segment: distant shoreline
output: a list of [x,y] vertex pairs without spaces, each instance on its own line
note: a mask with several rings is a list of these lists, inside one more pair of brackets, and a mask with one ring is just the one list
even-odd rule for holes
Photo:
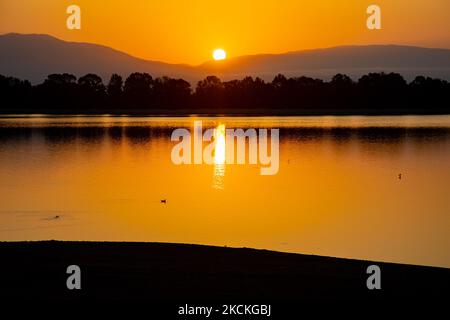
[[180,110],[169,112],[165,109],[157,110],[152,110],[152,112],[145,112],[138,110],[122,109],[124,110],[103,110],[100,112],[77,112],[65,111],[57,112],[45,110],[30,110],[24,109],[23,111],[11,110],[0,111],[0,116],[34,116],[38,115],[49,116],[123,116],[170,117],[187,117],[192,116],[219,117],[223,116],[236,117],[266,117],[271,116],[275,117],[318,116],[410,116],[433,115],[450,115],[450,111],[446,110],[430,112],[421,112],[417,110],[394,109],[390,109],[389,112],[372,109],[356,112],[353,110],[333,110],[329,109],[321,110],[300,110],[296,111],[287,109],[280,109],[275,112],[272,110],[262,110],[236,109],[232,111],[220,112],[212,112],[206,109],[190,111],[188,110],[184,111]]
[[202,115],[256,116],[323,115],[369,115],[450,114],[450,83],[443,80],[419,76],[409,83],[398,73],[370,73],[355,81],[345,74],[337,74],[329,81],[305,77],[288,78],[281,74],[277,75],[270,83],[258,78],[246,77],[242,79],[222,82],[217,76],[209,76],[199,82],[195,88],[185,80],[166,77],[154,78],[149,74],[136,72],[129,75],[125,80],[119,74],[113,74],[106,85],[97,74],[87,74],[79,78],[71,74],[50,74],[42,84],[32,85],[29,81],[0,75],[0,89],[3,101],[0,113],[28,114],[32,113],[53,114],[109,114],[178,116],[195,114]]
[[[60,300],[67,301],[72,299],[93,300],[113,300],[117,299],[159,301],[205,301],[222,302],[230,300],[243,302],[250,301],[263,303],[268,301],[339,300],[346,299],[371,301],[375,299],[396,301],[400,299],[445,299],[450,289],[450,268],[444,268],[366,261],[242,248],[233,248],[183,244],[162,243],[37,241],[33,242],[0,242],[0,253],[2,260],[0,267],[1,274],[9,276],[2,278],[1,300],[16,299]],[[83,290],[71,291],[66,288],[66,267],[75,264],[81,268]],[[377,264],[382,271],[382,290],[368,290],[366,286],[367,266]]]

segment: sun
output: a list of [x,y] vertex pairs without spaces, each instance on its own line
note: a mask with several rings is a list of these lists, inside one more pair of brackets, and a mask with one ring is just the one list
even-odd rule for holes
[[226,52],[222,49],[217,49],[213,51],[213,56],[214,60],[218,61],[219,60],[225,60],[227,55]]

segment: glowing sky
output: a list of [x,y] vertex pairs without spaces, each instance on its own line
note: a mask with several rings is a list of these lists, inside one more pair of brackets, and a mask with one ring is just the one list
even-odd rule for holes
[[[276,1],[242,0],[209,1],[201,0],[178,1],[172,0],[131,0],[125,1],[103,0],[18,0],[12,1],[0,0],[0,34],[11,32],[50,34],[65,40],[91,42],[106,45],[142,58],[177,63],[199,64],[211,58],[212,49],[225,48],[229,57],[248,54],[269,53],[280,53],[297,50],[348,44],[365,44],[388,43],[450,48],[450,1],[446,0],[299,0]],[[382,8],[382,30],[370,31],[366,29],[366,8],[374,2]],[[82,12],[82,30],[68,30],[66,26],[66,7],[72,4],[80,5]]]

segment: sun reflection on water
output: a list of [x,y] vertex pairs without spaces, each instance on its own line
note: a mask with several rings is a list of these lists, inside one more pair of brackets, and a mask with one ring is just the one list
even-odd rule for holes
[[221,190],[224,189],[225,162],[225,136],[225,132],[226,132],[224,124],[220,124],[215,128],[214,135],[215,146],[214,153],[214,165],[213,188]]

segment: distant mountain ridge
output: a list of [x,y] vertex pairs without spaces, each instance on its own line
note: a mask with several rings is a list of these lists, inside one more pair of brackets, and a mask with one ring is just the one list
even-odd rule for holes
[[272,74],[281,73],[291,76],[298,76],[300,71],[311,76],[316,76],[320,78],[328,77],[337,73],[345,73],[349,75],[358,76],[372,72],[398,72],[410,79],[420,74],[443,78],[450,81],[450,49],[434,49],[408,46],[386,45],[371,45],[369,46],[342,46],[330,48],[299,51],[282,54],[272,54],[236,57],[228,60],[226,66],[221,66],[211,62],[204,63],[201,67],[212,70],[216,70],[220,73],[223,69],[228,74],[242,75],[249,74]]
[[137,58],[120,51],[101,45],[88,43],[70,42],[64,41],[48,35],[35,35],[8,34],[0,36],[0,74],[9,75],[29,80],[34,83],[42,82],[48,74],[68,72],[78,76],[89,73],[95,73],[99,75],[105,80],[113,73],[118,73],[124,75],[137,71],[147,72],[157,75],[181,76],[190,73],[190,67],[182,65],[174,65],[166,63],[146,60]]
[[345,46],[321,49],[307,50],[282,54],[264,54],[235,57],[224,61],[209,61],[197,66],[182,64],[172,64],[141,59],[103,45],[77,42],[67,42],[48,35],[11,33],[0,36],[0,74],[26,79],[35,84],[43,81],[48,74],[65,72],[74,74],[78,77],[88,73],[97,73],[106,83],[113,72],[126,76],[133,72],[146,72],[154,76],[167,76],[185,79],[193,83],[209,75],[215,74],[224,80],[228,80],[248,76],[257,76],[270,81],[278,72],[290,76],[309,76],[326,79],[337,73],[346,73],[355,79],[370,72],[399,72],[409,81],[418,75],[435,77],[450,81],[450,50],[407,46],[389,45]]

